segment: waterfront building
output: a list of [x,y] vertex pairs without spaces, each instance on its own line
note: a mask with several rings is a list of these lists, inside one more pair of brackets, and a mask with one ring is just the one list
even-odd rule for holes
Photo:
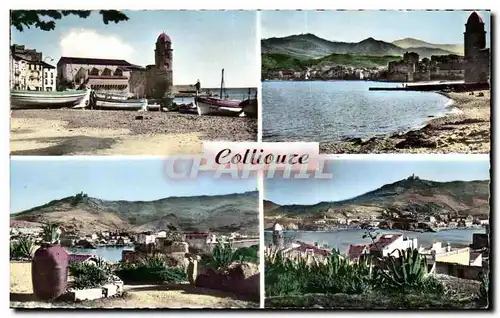
[[62,57],[57,64],[57,77],[58,85],[65,87],[81,88],[88,87],[95,90],[128,94],[137,98],[162,98],[173,92],[173,73],[172,69],[173,57],[173,51],[170,37],[166,33],[161,33],[156,41],[155,56],[155,64],[144,67],[133,64],[125,60],[117,59],[90,58],[76,57]]

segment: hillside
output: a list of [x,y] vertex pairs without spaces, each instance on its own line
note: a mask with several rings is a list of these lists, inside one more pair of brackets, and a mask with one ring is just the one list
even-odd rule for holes
[[404,179],[381,187],[375,190],[347,200],[332,202],[323,202],[313,205],[284,205],[280,206],[269,201],[264,206],[273,207],[269,209],[264,208],[264,214],[267,219],[286,218],[321,218],[325,216],[329,218],[340,216],[348,216],[354,218],[368,218],[382,215],[383,211],[399,213],[404,211],[413,212],[420,217],[436,214],[486,216],[490,214],[489,201],[489,181],[466,181],[440,182],[425,180],[418,180]]
[[44,205],[11,215],[11,222],[25,221],[42,223],[51,222],[58,222],[66,229],[81,233],[88,233],[105,230],[119,230],[138,231],[171,228],[176,230],[225,232],[238,231],[249,231],[258,234],[258,192],[247,192],[246,193],[211,196],[172,197],[151,201],[111,201],[88,197],[76,202],[74,196],[52,201]]
[[[329,41],[308,33],[309,34],[294,35],[278,38],[261,39],[261,53],[276,53],[288,55],[295,58],[302,59],[317,59],[332,54],[356,54],[373,56],[402,55],[409,49],[395,45],[395,44],[377,40],[371,37],[361,41],[352,43]],[[450,54],[453,52],[437,47],[428,47],[424,45],[412,45],[412,51],[417,53],[422,57],[429,57],[432,55],[443,55]]]
[[405,49],[409,49],[415,47],[424,47],[443,50],[451,52],[455,54],[463,56],[464,54],[464,48],[463,44],[435,44],[412,38],[405,38],[401,39],[391,42],[395,45]]

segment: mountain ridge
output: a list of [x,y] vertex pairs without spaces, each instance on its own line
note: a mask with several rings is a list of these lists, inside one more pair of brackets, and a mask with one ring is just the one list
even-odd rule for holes
[[408,211],[415,212],[416,216],[437,215],[441,213],[453,215],[470,215],[484,216],[489,215],[489,180],[458,181],[444,182],[416,179],[402,179],[349,199],[337,201],[324,201],[309,205],[280,205],[268,200],[264,204],[264,216],[268,218],[278,218],[282,217],[289,218],[320,218],[324,216],[331,217],[341,215],[349,215],[353,217],[368,218],[372,216],[380,216],[387,211],[399,212]]
[[[261,40],[261,53],[278,53],[290,55],[290,56],[303,59],[311,59],[323,57],[334,53],[339,54],[358,54],[379,56],[390,55],[402,55],[408,50],[397,45],[370,37],[358,42],[340,42],[327,40],[310,33],[294,35],[282,37],[274,37]],[[439,55],[454,54],[453,52],[440,48],[436,43],[433,47],[417,47],[413,48],[415,52],[419,54],[421,58],[433,55]],[[420,40],[423,43],[428,43]]]
[[396,40],[391,43],[405,49],[410,49],[413,47],[420,47],[435,48],[444,50],[449,51],[455,54],[464,56],[464,48],[463,44],[439,44],[427,42],[422,40],[408,37],[402,39]]
[[59,223],[65,228],[84,233],[106,230],[122,230],[131,231],[154,230],[170,226],[180,230],[218,231],[225,228],[254,232],[258,232],[258,191],[250,191],[249,192],[210,196],[210,195],[178,197],[170,197],[147,201],[105,200],[92,197],[86,197],[78,199],[74,196],[53,200],[48,203],[17,213],[11,214],[11,221],[26,221],[38,223],[54,222]]

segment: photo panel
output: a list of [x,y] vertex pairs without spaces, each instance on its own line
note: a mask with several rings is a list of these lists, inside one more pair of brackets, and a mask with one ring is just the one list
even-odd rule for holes
[[410,153],[489,153],[490,149],[491,15],[490,11],[444,10],[329,10],[313,11],[261,11],[262,97],[262,140],[275,142],[296,141],[320,142],[320,152],[329,154]]
[[28,158],[16,157],[11,164],[10,261],[10,308],[17,308],[195,308],[258,308],[260,304],[260,260],[259,199],[257,179],[252,176],[246,179],[216,178],[212,172],[199,172],[195,178],[179,178],[179,171],[192,172],[196,167],[195,160],[168,158],[130,159],[112,159],[104,157],[52,158]]
[[78,155],[165,155],[202,153],[202,141],[257,141],[257,89],[259,82],[257,11],[234,11],[124,10],[79,11],[11,10],[10,75],[11,125],[11,155],[39,156]]
[[488,309],[490,261],[489,233],[490,213],[490,176],[488,155],[477,157],[472,155],[460,158],[440,156],[429,159],[415,158],[405,160],[387,157],[383,159],[334,159],[327,161],[325,169],[334,176],[329,179],[312,179],[270,178],[264,180],[265,278],[265,308],[292,308],[341,310],[412,309]]

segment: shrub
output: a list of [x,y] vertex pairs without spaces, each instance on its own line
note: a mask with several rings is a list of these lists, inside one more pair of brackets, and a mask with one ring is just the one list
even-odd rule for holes
[[321,261],[314,257],[306,256],[307,257],[287,258],[283,256],[278,252],[270,255],[266,255],[265,266],[266,296],[298,295],[308,293],[335,293],[358,294],[365,292],[370,286],[369,266],[364,262],[352,264],[335,252],[330,256]]
[[232,256],[232,260],[236,260],[242,262],[246,262],[259,263],[259,257],[258,253],[259,247],[258,245],[252,245],[254,246],[240,248],[235,251]]
[[226,267],[234,261],[258,263],[259,262],[258,251],[258,245],[252,245],[254,246],[240,248],[233,251],[233,249],[230,243],[224,243],[219,241],[214,247],[211,254],[204,254],[201,258],[201,262],[205,267],[210,268],[216,270]]
[[173,284],[182,282],[187,280],[187,276],[183,269],[175,267],[171,267],[173,260],[161,254],[158,254],[143,258],[135,262],[121,263],[115,272],[116,275],[125,281],[133,282],[154,283],[171,283]]
[[13,259],[31,259],[33,256],[35,248],[35,244],[33,240],[31,238],[27,237],[22,237],[17,241],[11,242],[10,245],[10,258]]
[[95,288],[100,287],[110,281],[112,275],[104,269],[91,263],[75,262],[69,263],[68,269],[70,274],[74,279],[73,286],[77,289]]

